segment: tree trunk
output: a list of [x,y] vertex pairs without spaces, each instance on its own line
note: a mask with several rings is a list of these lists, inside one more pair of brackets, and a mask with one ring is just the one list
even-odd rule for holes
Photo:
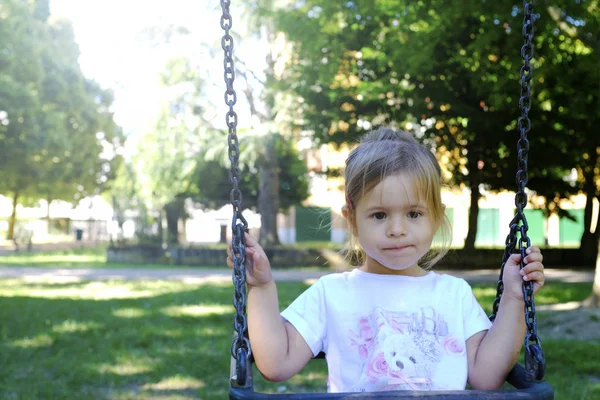
[[596,195],[596,190],[594,167],[597,162],[597,152],[595,150],[589,153],[591,154],[590,167],[584,169],[584,192],[586,195],[586,201],[584,217],[584,230],[581,238],[579,250],[585,264],[591,265],[596,261],[598,246],[597,248],[598,239],[600,236],[600,231],[597,226],[594,234],[591,232],[593,212],[593,200]]
[[52,232],[52,229],[50,215],[50,206],[51,200],[49,197],[47,200],[47,218],[46,216],[47,224],[47,232],[49,236]]
[[[596,308],[600,307],[600,239],[597,242],[597,253],[595,273],[594,281],[592,289],[592,293],[590,295],[582,304],[584,307],[591,308]],[[598,226],[595,231],[598,232]]]
[[165,209],[167,225],[167,245],[179,245],[179,221],[183,213],[184,204],[184,200],[180,198],[176,198],[176,199],[167,204],[164,208]]
[[13,195],[13,203],[12,212],[9,221],[9,226],[6,238],[8,240],[12,240],[14,237],[16,219],[17,203],[19,194],[16,190]]
[[159,238],[162,245],[165,246],[167,242],[165,235],[164,223],[165,217],[165,211],[164,209],[160,209],[157,223],[158,231],[158,238]]
[[[479,186],[479,179],[473,178],[471,182],[470,206],[468,224],[468,231],[464,246],[464,250],[474,250],[478,226],[478,220],[479,208],[478,201],[480,197]],[[476,171],[474,175],[478,174]]]
[[220,228],[220,236],[219,243],[227,244],[227,225],[221,225]]
[[259,182],[258,209],[261,216],[261,224],[259,242],[263,247],[267,247],[280,244],[277,231],[277,215],[279,208],[279,181],[277,159],[275,148],[275,135],[270,134],[265,136],[265,144],[264,153],[259,168]]
[[470,194],[470,205],[468,223],[468,231],[467,236],[465,239],[464,250],[471,251],[475,250],[475,244],[478,227],[478,222],[479,206],[478,201],[481,196],[479,188],[480,184],[482,181],[482,170],[483,166],[481,161],[480,150],[481,145],[476,134],[467,146],[467,167],[469,176]]

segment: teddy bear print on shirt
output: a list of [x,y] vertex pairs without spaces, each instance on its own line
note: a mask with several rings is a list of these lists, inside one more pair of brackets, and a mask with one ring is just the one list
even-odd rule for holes
[[442,356],[460,356],[465,354],[464,342],[449,335],[447,323],[433,308],[422,308],[413,313],[392,312],[377,308],[368,316],[359,318],[357,325],[358,329],[349,331],[350,345],[357,353],[362,362],[362,373],[354,389],[358,391],[405,390],[442,390],[445,389],[431,380]]

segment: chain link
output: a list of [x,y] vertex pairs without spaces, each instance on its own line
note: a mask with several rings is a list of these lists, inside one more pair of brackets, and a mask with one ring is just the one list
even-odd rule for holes
[[[516,174],[517,192],[515,196],[516,214],[510,224],[510,231],[505,242],[505,246],[497,289],[497,295],[493,305],[493,311],[490,317],[491,322],[495,320],[504,288],[502,279],[505,265],[510,255],[516,252],[521,254],[520,269],[524,268],[524,260],[527,249],[530,245],[530,240],[527,234],[528,225],[524,210],[527,204],[528,200],[525,190],[528,180],[527,162],[528,158],[529,144],[527,136],[531,128],[531,122],[528,115],[531,107],[531,90],[532,68],[529,62],[533,59],[534,47],[533,43],[535,18],[534,9],[535,0],[530,1],[524,0],[524,15],[522,32],[524,39],[524,44],[521,49],[521,56],[523,60],[523,65],[520,71],[520,78],[521,88],[519,106],[521,114],[518,120],[518,128],[520,137],[517,143],[518,155],[518,170]],[[545,367],[545,360],[541,348],[540,340],[537,334],[535,308],[533,289],[533,282],[523,282],[524,309],[527,331],[525,338],[525,364],[528,380],[543,379]]]
[[232,277],[235,289],[233,301],[236,312],[233,323],[236,334],[231,346],[231,353],[237,362],[237,384],[243,387],[246,383],[248,361],[251,354],[250,343],[247,336],[246,301],[245,260],[246,256],[245,239],[244,235],[248,228],[248,224],[242,214],[242,203],[243,197],[239,186],[241,179],[241,171],[238,164],[240,152],[237,134],[237,113],[233,110],[238,98],[234,88],[235,70],[233,56],[234,40],[230,33],[233,22],[230,12],[230,0],[221,0],[222,14],[220,24],[224,32],[221,42],[224,53],[224,80],[226,84],[226,90],[224,96],[225,103],[229,108],[226,114],[226,122],[228,129],[228,155],[230,160],[229,179],[232,185],[232,189],[230,193],[230,200],[233,207],[232,230],[232,255],[234,267]]

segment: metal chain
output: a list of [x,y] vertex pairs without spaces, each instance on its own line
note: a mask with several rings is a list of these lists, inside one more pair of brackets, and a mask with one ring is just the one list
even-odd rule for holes
[[[518,170],[516,174],[517,193],[515,197],[516,215],[510,223],[510,231],[505,242],[505,246],[497,289],[497,295],[493,305],[493,311],[490,317],[491,322],[495,320],[504,288],[502,279],[505,265],[511,254],[515,252],[515,247],[521,255],[520,269],[524,268],[524,259],[526,255],[526,250],[530,245],[530,240],[527,235],[528,225],[524,210],[527,204],[528,200],[525,190],[528,180],[527,162],[529,148],[528,133],[531,127],[531,122],[528,115],[531,107],[531,90],[532,68],[529,62],[533,59],[534,47],[533,43],[535,18],[534,9],[535,0],[530,1],[524,0],[524,15],[522,32],[524,39],[524,44],[521,49],[523,65],[520,71],[521,89],[519,104],[521,115],[518,120],[518,126],[520,137],[517,144],[518,154]],[[541,348],[540,340],[537,334],[534,297],[533,292],[533,282],[523,282],[523,288],[525,319],[527,330],[525,337],[525,364],[528,381],[543,379],[545,368],[545,360]]]
[[248,224],[242,214],[242,193],[239,187],[241,179],[241,172],[238,164],[240,152],[237,131],[237,113],[233,110],[238,98],[234,88],[235,72],[233,56],[234,40],[230,33],[232,26],[232,17],[229,11],[231,0],[220,0],[222,13],[220,24],[224,32],[221,43],[224,53],[224,77],[226,88],[224,99],[229,109],[226,115],[226,123],[228,127],[228,153],[230,161],[229,178],[233,188],[230,193],[230,201],[233,207],[232,230],[232,255],[234,267],[232,277],[235,289],[233,301],[236,312],[234,319],[234,328],[237,333],[232,343],[231,353],[237,362],[237,383],[241,386],[245,386],[248,366],[248,360],[251,354],[250,342],[247,337],[246,300],[245,262],[246,254],[244,235],[248,228]]

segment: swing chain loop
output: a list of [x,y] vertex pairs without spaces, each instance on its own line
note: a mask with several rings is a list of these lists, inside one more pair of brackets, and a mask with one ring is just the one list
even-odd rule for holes
[[229,178],[232,188],[230,195],[230,200],[233,208],[232,229],[232,257],[234,266],[232,278],[235,289],[233,300],[236,314],[233,323],[236,334],[232,344],[231,353],[237,362],[237,383],[241,386],[246,385],[248,362],[251,352],[250,344],[247,336],[246,301],[245,260],[246,256],[245,239],[245,233],[248,229],[248,224],[242,214],[242,203],[243,197],[239,185],[241,181],[241,171],[238,164],[240,152],[237,134],[237,115],[234,109],[237,99],[237,94],[234,88],[235,72],[233,55],[234,45],[234,39],[230,33],[233,23],[232,17],[229,11],[231,0],[221,0],[222,14],[220,24],[224,32],[221,43],[224,54],[224,79],[226,86],[224,97],[225,103],[229,108],[226,114],[226,122],[228,129],[228,154],[230,161]]
[[[533,58],[534,52],[534,46],[533,42],[535,17],[534,8],[535,0],[524,0],[523,12],[524,16],[522,33],[524,38],[524,44],[521,49],[521,56],[523,60],[523,65],[520,70],[520,81],[521,87],[519,104],[520,114],[518,121],[518,129],[520,137],[517,143],[518,165],[516,176],[517,191],[515,196],[516,214],[510,224],[510,231],[506,239],[500,274],[497,286],[497,293],[490,320],[495,321],[504,288],[502,277],[507,260],[515,252],[521,254],[520,269],[524,268],[524,260],[527,249],[530,245],[530,240],[527,234],[528,225],[524,210],[528,202],[527,194],[525,190],[528,180],[527,163],[528,159],[529,143],[527,136],[531,128],[531,122],[528,115],[531,107],[531,91],[532,69],[530,62]],[[535,309],[533,290],[533,282],[523,282],[524,311],[527,330],[525,337],[525,365],[527,373],[527,379],[531,381],[543,379],[545,367],[545,360],[537,333]]]

